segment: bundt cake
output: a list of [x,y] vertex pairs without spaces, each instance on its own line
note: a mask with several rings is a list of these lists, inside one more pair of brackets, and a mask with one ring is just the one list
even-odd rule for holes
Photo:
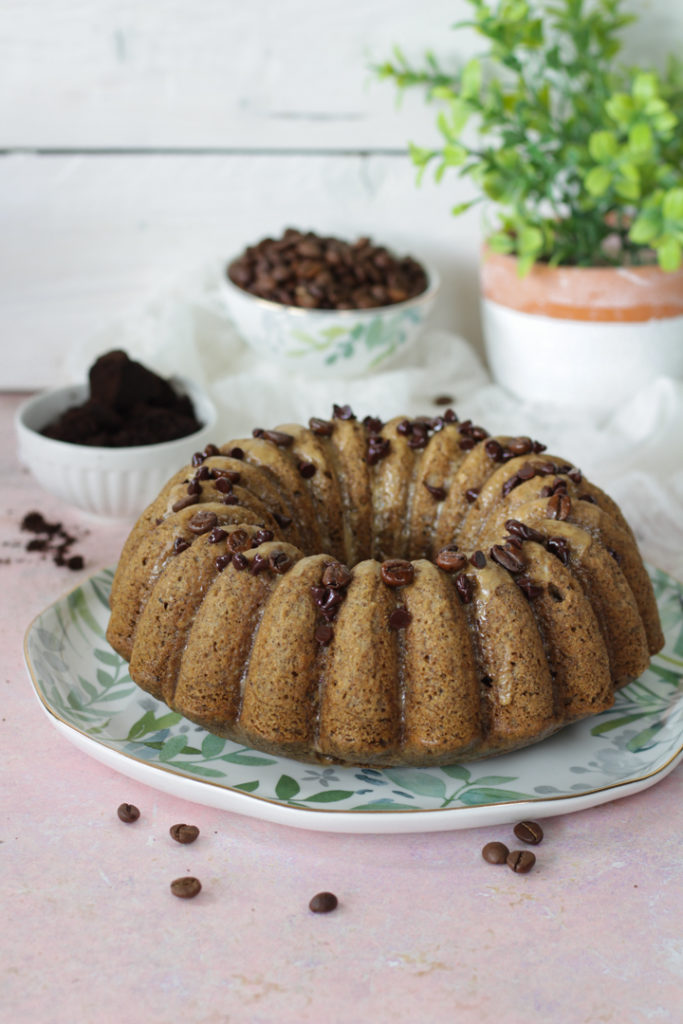
[[357,420],[348,406],[334,407],[333,419],[252,431],[253,437],[206,448],[174,476],[137,522],[126,542],[113,583],[108,640],[127,661],[135,683],[208,731],[266,751],[308,761],[372,765],[438,765],[498,754],[534,743],[569,723],[612,706],[614,691],[639,675],[664,642],[652,588],[632,534],[617,505],[570,464],[527,437],[494,437],[448,410],[436,417]]

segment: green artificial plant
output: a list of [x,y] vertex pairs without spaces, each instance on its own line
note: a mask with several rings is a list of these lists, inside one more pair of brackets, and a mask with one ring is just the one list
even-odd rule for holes
[[635,18],[624,12],[622,0],[469,0],[473,17],[454,26],[455,30],[473,29],[488,43],[484,53],[469,60],[454,75],[444,70],[434,55],[428,54],[423,68],[414,68],[397,48],[393,59],[374,69],[383,78],[392,80],[401,89],[420,85],[441,107],[437,122],[444,143],[436,150],[411,144],[411,154],[421,176],[427,167],[434,166],[437,180],[453,169],[476,185],[480,195],[453,208],[457,215],[486,198],[498,206],[498,220],[488,236],[488,245],[497,252],[517,254],[521,275],[536,261],[581,266],[657,262],[666,271],[681,266],[683,247],[683,63],[671,57],[665,73],[618,64],[621,30]]

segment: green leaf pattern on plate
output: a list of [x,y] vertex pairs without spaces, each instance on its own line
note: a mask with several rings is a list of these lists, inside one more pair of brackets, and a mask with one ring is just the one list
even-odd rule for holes
[[373,369],[390,357],[403,346],[408,336],[407,326],[421,322],[424,313],[418,309],[405,309],[392,316],[374,317],[366,323],[356,323],[352,328],[336,327],[325,327],[316,332],[292,330],[291,334],[302,346],[288,352],[289,358],[295,359],[307,356],[312,352],[326,353],[324,363],[329,365],[357,358],[360,350],[364,358],[365,370]]
[[74,729],[111,748],[154,767],[297,808],[378,813],[469,807],[570,796],[618,785],[654,773],[671,760],[683,747],[683,585],[659,570],[650,571],[668,643],[643,676],[618,693],[612,709],[568,728],[533,748],[488,760],[435,768],[398,767],[385,770],[304,764],[259,752],[207,733],[143,692],[131,681],[126,663],[109,648],[104,637],[108,614],[107,600],[113,573],[105,569],[40,614],[27,634],[27,656],[39,696],[53,714]]

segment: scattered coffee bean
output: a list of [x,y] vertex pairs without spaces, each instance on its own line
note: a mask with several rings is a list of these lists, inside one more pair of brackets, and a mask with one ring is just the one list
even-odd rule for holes
[[532,845],[536,845],[540,843],[544,836],[543,830],[539,824],[533,821],[528,820],[524,820],[515,825],[513,830],[516,837],[521,841]]
[[501,842],[494,841],[486,844],[482,850],[482,856],[485,861],[492,864],[502,864],[506,862],[509,852],[508,847]]
[[199,835],[199,830],[197,826],[180,823],[171,826],[169,830],[171,837],[177,842],[181,844],[189,844],[195,841]]
[[125,823],[132,823],[138,820],[140,813],[139,809],[134,805],[127,803],[122,803],[117,809],[117,813],[120,820]]
[[440,406],[446,405],[447,406],[452,404],[454,400],[452,396],[448,395],[437,395],[433,400],[433,404]]
[[536,862],[536,857],[531,851],[511,851],[506,858],[507,864],[515,873],[527,873],[532,869]]
[[184,876],[176,879],[170,883],[171,892],[177,897],[187,899],[197,896],[201,889],[201,883],[197,878],[190,876]]
[[338,905],[338,899],[332,892],[321,892],[313,896],[309,902],[309,909],[314,913],[328,913],[336,909]]

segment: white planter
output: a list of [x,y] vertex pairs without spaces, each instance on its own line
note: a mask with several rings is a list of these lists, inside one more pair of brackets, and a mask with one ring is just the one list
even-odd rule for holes
[[683,271],[668,275],[654,267],[636,268],[560,268],[534,267],[526,278],[518,278],[514,258],[485,253],[482,269],[482,314],[487,357],[494,380],[524,400],[545,401],[597,410],[613,408],[660,375],[683,377]]

